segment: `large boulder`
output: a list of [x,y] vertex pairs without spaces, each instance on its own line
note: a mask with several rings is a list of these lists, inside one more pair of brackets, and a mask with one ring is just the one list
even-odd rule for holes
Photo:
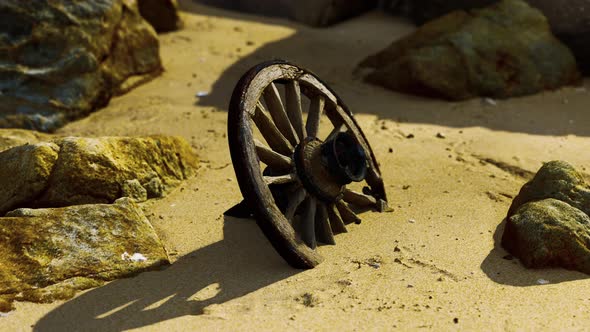
[[156,233],[140,208],[130,198],[122,198],[111,204],[82,205],[62,208],[40,209],[19,209],[11,212],[5,217],[0,218],[0,307],[0,311],[5,311],[12,300],[24,300],[38,302],[48,302],[58,299],[66,299],[74,295],[75,290],[98,286],[103,281],[128,276],[169,263],[168,255]]
[[52,142],[23,145],[0,152],[0,199],[0,215],[19,207],[51,207],[97,203],[110,203],[123,196],[135,196],[128,194],[135,192],[139,195],[133,198],[162,196],[166,191],[193,174],[198,164],[198,159],[187,142],[181,138],[164,136],[134,138],[114,137],[90,138],[70,137],[58,139]]
[[364,60],[359,66],[371,68],[372,72],[366,77],[368,81],[396,91],[455,100],[462,100],[479,96],[502,98],[532,94],[547,89],[553,89],[578,82],[580,78],[575,59],[567,47],[560,43],[551,33],[546,19],[539,10],[534,9],[521,0],[505,0],[484,9],[469,11],[456,11],[424,25],[414,33],[393,43],[390,47]]
[[502,246],[513,255],[521,260],[525,266],[537,268],[557,266],[576,270],[590,274],[590,188],[581,175],[568,163],[561,161],[554,161],[544,164],[532,180],[524,185],[510,207],[504,232],[502,238]]
[[553,33],[566,45],[571,49],[577,60],[580,70],[586,75],[590,75],[590,0],[568,0],[566,5],[558,1],[550,0],[526,0],[533,6],[540,9],[547,17],[550,23]]
[[283,17],[313,26],[325,26],[330,25],[360,14],[377,6],[377,0],[240,0],[236,1],[222,0],[203,0],[204,3],[218,6],[233,10],[244,11],[261,15]]
[[560,200],[550,198],[539,201],[530,202],[523,205],[508,219],[502,239],[502,246],[517,258],[527,267],[535,268],[556,267],[561,267],[575,270],[590,274],[590,217],[582,211]]
[[108,103],[112,96],[125,91],[144,78],[159,74],[162,69],[159,53],[159,44],[154,30],[139,14],[134,0],[75,1],[59,0],[43,0],[33,1],[5,0],[0,2],[0,89],[0,127],[17,127],[51,131],[71,120],[79,118]]
[[[586,74],[590,74],[590,48],[586,45],[590,45],[590,0],[568,0],[566,5],[560,1],[550,0],[525,0],[532,6],[540,9],[548,19],[553,33],[572,50],[578,62],[580,69]],[[497,1],[497,0],[387,0],[382,3],[386,10],[409,17],[416,23],[420,25],[431,20],[447,14],[455,10],[466,10],[485,7]]]
[[180,29],[183,25],[178,12],[178,5],[176,0],[138,0],[138,9],[143,18],[148,21],[157,32],[168,32]]

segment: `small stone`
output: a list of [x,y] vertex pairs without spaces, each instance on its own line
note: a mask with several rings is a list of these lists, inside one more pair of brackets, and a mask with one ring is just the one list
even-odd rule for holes
[[415,219],[409,219],[408,222],[413,224],[414,223],[416,222]]
[[136,178],[131,180],[127,180],[123,183],[122,188],[122,197],[128,197],[133,199],[137,202],[142,202],[146,201],[148,196],[147,191],[140,183]]
[[412,133],[408,134],[406,136],[407,139],[412,139],[416,136]]
[[137,2],[139,11],[143,18],[151,24],[157,32],[168,32],[180,29],[183,25],[178,12],[177,0],[138,0]]
[[482,99],[482,104],[486,106],[497,106],[497,102],[496,100],[492,98],[487,97]]
[[436,137],[441,139],[445,139],[446,137],[447,136],[443,133],[440,132],[436,134]]
[[550,282],[550,281],[543,279],[539,279],[538,278],[537,283],[541,285],[549,284]]
[[149,182],[144,185],[145,189],[146,189],[148,198],[158,198],[163,197],[164,191],[164,186],[162,182],[159,177],[153,177]]

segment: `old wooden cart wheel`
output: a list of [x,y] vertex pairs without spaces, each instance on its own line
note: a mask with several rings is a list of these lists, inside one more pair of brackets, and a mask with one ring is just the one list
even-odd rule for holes
[[[385,210],[387,206],[386,194],[380,172],[372,150],[366,138],[347,107],[337,95],[311,72],[284,61],[271,61],[255,66],[242,77],[235,88],[230,103],[228,118],[228,136],[232,160],[240,189],[259,226],[281,256],[291,265],[297,268],[312,268],[321,262],[321,256],[315,251],[317,243],[334,244],[334,234],[346,232],[346,224],[361,222],[356,213],[363,209]],[[361,186],[362,190],[354,190],[346,187],[354,181],[357,187]]]

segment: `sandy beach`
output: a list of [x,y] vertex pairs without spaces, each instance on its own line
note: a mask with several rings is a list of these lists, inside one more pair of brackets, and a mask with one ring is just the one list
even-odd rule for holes
[[[376,11],[326,29],[316,29],[283,20],[241,14],[203,6],[188,0],[180,1],[185,29],[160,36],[161,54],[166,71],[158,78],[111,101],[107,107],[56,132],[65,136],[129,136],[158,134],[183,136],[194,147],[202,161],[197,176],[189,179],[164,198],[146,203],[143,207],[174,261],[168,268],[117,281],[80,293],[70,301],[47,304],[16,303],[16,310],[0,318],[0,331],[110,331],[133,330],[157,331],[316,330],[320,331],[415,330],[586,330],[590,324],[590,285],[587,274],[561,269],[529,270],[508,256],[498,243],[503,230],[503,220],[513,198],[544,162],[561,159],[570,162],[590,180],[590,79],[582,85],[527,97],[487,102],[477,99],[454,103],[395,93],[363,82],[353,71],[360,61],[415,29],[409,22]],[[223,213],[242,199],[231,163],[227,140],[227,108],[234,85],[243,73],[259,62],[280,57],[309,69],[328,82],[353,111],[380,163],[392,213],[365,212],[361,225],[350,225],[348,233],[337,235],[336,245],[317,248],[326,260],[313,270],[293,270],[275,251],[253,220],[224,217]]]

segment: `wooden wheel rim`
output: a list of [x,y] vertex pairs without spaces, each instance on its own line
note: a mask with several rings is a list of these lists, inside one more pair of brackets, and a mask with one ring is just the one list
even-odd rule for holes
[[[377,162],[365,136],[348,109],[336,94],[311,72],[284,61],[278,60],[262,63],[249,70],[239,81],[234,90],[230,103],[228,115],[228,136],[232,160],[240,189],[248,206],[252,211],[260,228],[281,256],[291,265],[297,268],[312,268],[322,261],[321,256],[302,241],[287,218],[276,204],[270,189],[262,173],[259,156],[256,148],[252,126],[250,119],[254,117],[261,99],[266,90],[277,81],[295,81],[310,93],[322,98],[331,105],[324,110],[331,122],[338,122],[353,134],[366,153],[369,172],[366,182],[370,184],[373,196],[382,203],[387,201]],[[330,223],[334,214],[338,214],[341,206],[327,211],[320,206],[318,212],[330,217]],[[310,197],[300,204],[309,204],[315,214],[315,202],[312,195],[306,194]],[[291,121],[294,139],[303,138]],[[347,219],[358,218],[354,215]],[[303,95],[299,91],[299,98]],[[333,124],[335,128],[339,125]]]

